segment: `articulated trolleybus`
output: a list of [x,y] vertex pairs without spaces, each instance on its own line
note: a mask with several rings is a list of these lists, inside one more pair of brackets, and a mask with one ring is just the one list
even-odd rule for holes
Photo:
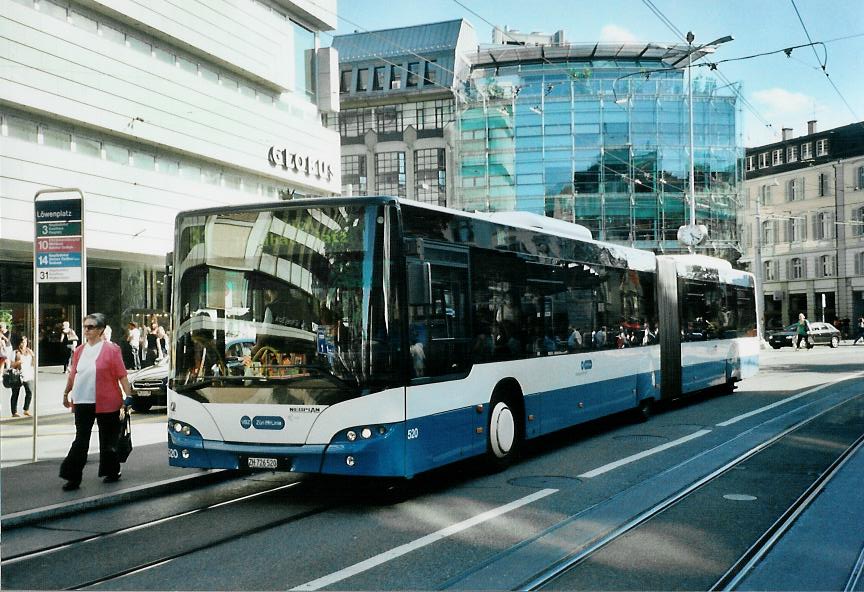
[[173,357],[169,385],[169,464],[182,467],[280,470],[348,475],[407,477],[469,457],[485,455],[492,466],[507,466],[525,440],[628,409],[647,416],[654,402],[711,387],[727,388],[758,371],[758,347],[753,277],[722,260],[694,255],[666,256],[593,240],[587,228],[523,213],[473,214],[387,197],[312,199],[185,212],[177,217],[173,288]]

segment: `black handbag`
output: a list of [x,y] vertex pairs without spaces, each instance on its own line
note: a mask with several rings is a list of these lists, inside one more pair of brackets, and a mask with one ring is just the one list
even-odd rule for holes
[[130,414],[127,409],[121,422],[121,426],[117,449],[119,460],[122,463],[126,462],[133,448],[132,444],[131,425],[131,419]]
[[11,389],[20,387],[22,384],[21,376],[19,372],[13,369],[9,369],[4,372],[2,379],[3,386]]

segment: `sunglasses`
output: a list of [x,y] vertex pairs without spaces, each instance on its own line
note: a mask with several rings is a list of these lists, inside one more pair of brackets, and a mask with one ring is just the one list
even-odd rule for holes
[[96,325],[88,325],[86,324],[82,327],[86,330],[91,330],[96,329],[99,327]]

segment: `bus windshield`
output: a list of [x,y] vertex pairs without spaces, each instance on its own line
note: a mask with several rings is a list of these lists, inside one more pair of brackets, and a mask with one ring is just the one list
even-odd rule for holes
[[171,387],[177,392],[211,403],[278,403],[296,405],[328,405],[386,387],[399,378],[400,356],[398,308],[390,277],[391,223],[385,205],[361,205],[322,207],[279,206],[269,211],[233,209],[220,214],[190,215],[178,222],[175,361]]

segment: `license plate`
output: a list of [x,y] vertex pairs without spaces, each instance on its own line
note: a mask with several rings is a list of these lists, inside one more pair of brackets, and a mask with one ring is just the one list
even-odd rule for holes
[[247,466],[250,468],[273,469],[277,469],[278,465],[278,459],[272,458],[261,458],[251,457],[247,459]]
[[135,395],[141,397],[148,397],[152,395],[152,391],[148,390],[137,390],[139,391],[135,391]]

